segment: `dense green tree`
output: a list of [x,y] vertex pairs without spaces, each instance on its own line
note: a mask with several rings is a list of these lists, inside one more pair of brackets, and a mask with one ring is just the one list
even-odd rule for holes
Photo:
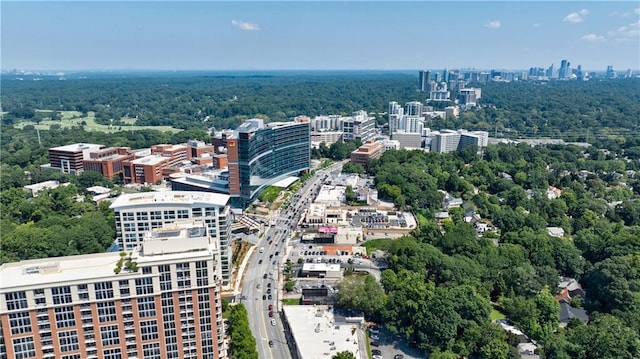
[[356,359],[356,356],[350,351],[343,351],[341,352],[337,353],[331,357],[333,358],[331,359]]

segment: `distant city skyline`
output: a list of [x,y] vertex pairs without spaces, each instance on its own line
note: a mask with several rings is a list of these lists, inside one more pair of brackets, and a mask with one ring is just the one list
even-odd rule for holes
[[573,68],[579,65],[586,71],[604,71],[611,65],[619,72],[640,69],[640,7],[637,1],[605,2],[577,1],[556,2],[538,1],[487,2],[483,1],[339,2],[243,2],[135,2],[115,1],[111,2],[5,1],[1,3],[2,29],[1,70],[15,69],[48,71],[113,70],[390,70],[461,68],[525,70],[534,67],[560,66],[561,60],[567,59]]

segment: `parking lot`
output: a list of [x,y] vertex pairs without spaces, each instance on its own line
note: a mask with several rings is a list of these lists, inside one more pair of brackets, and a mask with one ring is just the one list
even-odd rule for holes
[[398,358],[397,355],[402,355],[402,359],[421,359],[426,358],[426,355],[420,353],[420,351],[415,348],[410,347],[406,341],[394,335],[386,329],[377,326],[376,329],[370,329],[369,334],[371,341],[371,345],[372,353],[376,353],[375,350],[379,351],[380,355],[379,357],[373,357],[376,359],[389,359]]

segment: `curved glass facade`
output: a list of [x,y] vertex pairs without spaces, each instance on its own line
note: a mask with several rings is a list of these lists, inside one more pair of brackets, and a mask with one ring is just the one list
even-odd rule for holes
[[268,186],[292,175],[296,175],[310,167],[310,128],[309,123],[292,123],[283,124],[271,124],[251,132],[239,132],[237,145],[240,192],[242,202],[250,201],[262,190]]

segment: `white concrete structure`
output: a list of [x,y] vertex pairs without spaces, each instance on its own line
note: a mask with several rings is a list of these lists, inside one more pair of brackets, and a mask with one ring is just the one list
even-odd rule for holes
[[58,181],[52,180],[48,180],[50,181],[46,181],[24,186],[23,188],[29,191],[33,197],[37,197],[39,193],[45,190],[49,189],[53,189],[57,188],[60,184]]
[[223,284],[227,285],[231,276],[231,233],[230,229],[232,218],[229,206],[230,195],[205,192],[177,191],[169,191],[165,192],[150,192],[131,194],[123,194],[114,201],[110,207],[115,211],[117,238],[117,243],[122,250],[130,251],[143,242],[145,233],[152,229],[161,227],[179,220],[191,219],[204,220],[209,229],[211,237],[217,241],[220,250]]
[[1,285],[0,290],[0,333],[4,341],[0,342],[0,353],[10,358],[167,358],[198,358],[202,357],[225,358],[224,332],[221,308],[219,255],[215,241],[208,236],[206,224],[202,222],[190,222],[159,229],[146,236],[143,245],[124,255],[114,252],[21,261],[0,266]]
[[323,203],[329,206],[340,206],[345,200],[345,194],[346,188],[345,186],[323,185],[320,190],[315,200],[316,203]]
[[368,358],[367,353],[361,352],[358,337],[358,331],[365,318],[359,317],[348,318],[337,316],[325,306],[302,306],[298,305],[292,306],[285,305],[283,308],[286,325],[290,328],[294,341],[293,345],[297,355],[293,356],[302,359],[330,359],[336,354],[343,351],[349,351],[354,354],[356,358],[361,359]]

